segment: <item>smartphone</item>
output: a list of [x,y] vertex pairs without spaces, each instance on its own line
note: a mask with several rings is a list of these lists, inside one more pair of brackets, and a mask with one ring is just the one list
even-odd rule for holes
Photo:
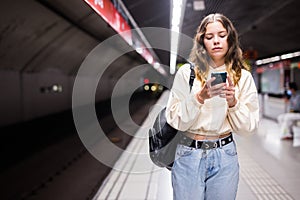
[[213,73],[211,74],[211,78],[213,77],[217,78],[211,83],[212,86],[220,83],[225,83],[227,78],[227,72],[221,72],[217,73]]

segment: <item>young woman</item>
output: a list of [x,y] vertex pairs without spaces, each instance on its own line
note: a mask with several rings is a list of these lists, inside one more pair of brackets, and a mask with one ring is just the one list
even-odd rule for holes
[[[169,124],[183,132],[182,138],[177,146],[176,152],[176,156],[172,170],[172,181],[174,200],[191,200],[195,199],[200,200],[233,200],[236,196],[239,178],[239,166],[236,147],[232,134],[246,135],[250,135],[255,132],[258,126],[259,116],[259,109],[257,91],[255,84],[248,67],[243,61],[242,56],[242,52],[239,46],[238,35],[232,23],[228,18],[221,14],[210,14],[203,19],[194,38],[194,45],[190,55],[190,60],[195,66],[195,71],[196,77],[191,92],[189,87],[190,65],[186,64],[181,67],[176,74],[167,105],[166,117]],[[216,78],[212,78],[211,73],[227,72],[226,82],[215,84],[213,82]]]

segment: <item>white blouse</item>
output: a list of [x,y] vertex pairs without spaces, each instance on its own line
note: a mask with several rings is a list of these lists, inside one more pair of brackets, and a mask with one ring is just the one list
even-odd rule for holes
[[[257,90],[251,73],[243,69],[241,73],[241,77],[238,83],[235,87],[235,96],[237,100],[237,104],[233,107],[229,108],[225,98],[222,98],[218,96],[205,100],[204,104],[199,103],[194,95],[202,88],[200,81],[195,78],[191,93],[189,83],[190,75],[190,64],[185,64],[177,71],[170,94],[167,105],[166,113],[167,121],[171,126],[179,130],[202,135],[220,135],[225,133],[232,132],[242,135],[249,135],[253,133],[257,130],[259,119],[259,108]],[[209,80],[212,72],[222,72],[226,71],[226,66],[224,65],[217,68],[210,67],[208,78]]]

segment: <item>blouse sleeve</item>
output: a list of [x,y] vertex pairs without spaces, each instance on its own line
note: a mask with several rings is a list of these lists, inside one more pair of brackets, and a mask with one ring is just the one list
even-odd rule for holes
[[259,107],[257,90],[253,79],[251,74],[247,71],[243,71],[242,77],[238,84],[240,91],[239,96],[237,99],[237,103],[234,107],[227,109],[229,110],[228,115],[228,119],[231,126],[234,132],[240,135],[250,135],[256,132],[258,127],[259,117]]
[[200,107],[203,105],[197,101],[195,95],[192,91],[190,92],[189,80],[190,76],[190,72],[189,65],[183,65],[177,72],[175,76],[173,84],[168,101],[166,109],[166,114],[167,122],[173,127],[178,130],[184,131],[188,130],[193,123],[200,112]]

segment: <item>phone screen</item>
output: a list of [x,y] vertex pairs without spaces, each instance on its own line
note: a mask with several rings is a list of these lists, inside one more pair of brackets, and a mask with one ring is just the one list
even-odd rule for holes
[[211,77],[215,77],[216,78],[211,84],[212,86],[220,83],[225,83],[226,81],[227,76],[227,72],[221,72],[219,73],[213,73],[212,72]]

